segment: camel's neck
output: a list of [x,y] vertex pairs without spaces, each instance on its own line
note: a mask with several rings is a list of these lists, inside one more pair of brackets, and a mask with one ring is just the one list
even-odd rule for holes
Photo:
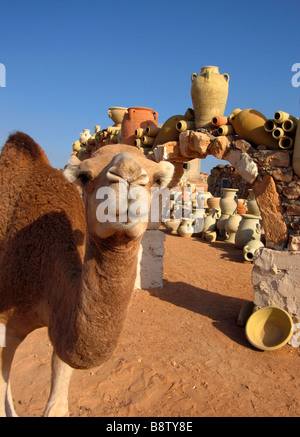
[[74,367],[83,368],[89,368],[99,365],[109,357],[115,348],[125,320],[135,282],[137,267],[137,259],[141,239],[124,242],[115,237],[104,240],[96,239],[87,234],[87,245],[80,284],[76,294],[76,300],[66,326],[66,321],[61,322],[68,332],[61,333],[62,337],[58,342],[57,351],[62,359]]

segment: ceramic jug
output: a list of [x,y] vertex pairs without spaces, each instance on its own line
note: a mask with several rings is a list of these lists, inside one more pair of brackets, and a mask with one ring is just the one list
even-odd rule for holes
[[235,243],[235,238],[240,222],[242,219],[242,217],[238,214],[234,214],[229,216],[225,223],[225,229],[227,236],[226,241],[231,243]]
[[152,109],[144,107],[132,107],[128,108],[124,115],[121,127],[121,143],[125,144],[134,145],[134,140],[136,139],[135,134],[136,129],[141,128],[145,129],[152,124],[157,125],[158,113]]
[[228,95],[229,75],[225,73],[220,75],[218,67],[214,66],[203,66],[201,70],[200,74],[193,73],[191,77],[192,82],[191,89],[191,96],[193,104],[195,117],[195,123],[196,129],[210,124],[213,117],[216,116],[223,116],[224,114]]
[[237,135],[241,138],[247,140],[256,146],[260,145],[264,145],[273,150],[279,150],[278,141],[273,138],[271,133],[266,131],[264,127],[265,123],[267,119],[263,114],[256,110],[252,109],[246,109],[242,110],[238,108],[239,109],[235,109],[229,117],[229,121],[232,125]]
[[260,221],[261,217],[259,216],[248,214],[242,214],[242,219],[239,225],[235,238],[235,243],[238,248],[242,249],[249,241],[254,239],[259,241],[261,237],[261,230]]
[[254,254],[257,249],[261,247],[264,247],[264,245],[261,241],[257,240],[250,240],[243,248],[244,259],[247,261],[252,262],[254,257]]
[[192,225],[193,219],[186,218],[182,218],[182,221],[178,229],[178,231],[179,235],[185,238],[190,237],[193,235],[194,229]]

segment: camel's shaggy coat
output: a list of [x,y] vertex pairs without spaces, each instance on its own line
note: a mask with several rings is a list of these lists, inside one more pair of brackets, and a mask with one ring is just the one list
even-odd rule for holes
[[60,171],[52,168],[44,152],[28,135],[19,132],[10,136],[0,155],[0,177],[1,191],[0,214],[0,323],[6,327],[6,347],[0,348],[2,372],[0,380],[0,415],[13,411],[9,389],[9,372],[15,349],[31,330],[48,325],[49,336],[54,348],[52,390],[46,411],[47,415],[67,414],[66,400],[59,399],[59,385],[66,384],[64,398],[67,394],[68,377],[62,370],[66,365],[81,369],[97,366],[110,357],[115,348],[124,323],[135,280],[137,259],[140,241],[148,223],[112,226],[108,224],[101,226],[95,219],[95,191],[102,186],[110,186],[115,189],[114,179],[126,179],[129,184],[146,185],[148,190],[157,183],[167,183],[172,179],[173,168],[147,160],[139,150],[131,146],[118,145],[102,147],[92,158],[81,163],[76,174],[82,179],[86,179],[82,199],[76,186],[69,183]]

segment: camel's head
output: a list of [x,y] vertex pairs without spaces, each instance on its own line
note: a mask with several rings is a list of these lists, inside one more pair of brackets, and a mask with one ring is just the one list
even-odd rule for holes
[[172,164],[168,162],[157,163],[148,159],[139,149],[128,145],[117,144],[105,146],[96,151],[91,158],[81,162],[73,156],[64,172],[67,179],[77,185],[81,189],[86,210],[88,230],[101,238],[106,238],[116,233],[123,233],[132,238],[138,238],[146,229],[148,224],[151,198],[153,187],[166,187],[172,179],[174,168]]

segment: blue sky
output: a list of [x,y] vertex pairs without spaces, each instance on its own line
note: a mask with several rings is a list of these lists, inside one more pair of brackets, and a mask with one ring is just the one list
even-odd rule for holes
[[[52,165],[59,168],[65,165],[72,150],[72,142],[78,139],[79,133],[85,128],[93,130],[97,123],[103,129],[112,123],[106,112],[110,106],[145,106],[157,110],[161,124],[174,114],[183,114],[192,104],[190,91],[192,73],[200,73],[201,67],[208,65],[218,66],[221,73],[230,74],[229,91],[225,115],[229,115],[236,108],[255,108],[271,118],[276,110],[283,110],[299,117],[300,107],[300,87],[292,87],[292,65],[300,62],[300,0],[207,1],[197,0],[179,1],[175,0],[129,1],[74,0],[29,1],[1,0],[0,61],[6,68],[6,87],[0,87],[0,147],[4,144],[9,134],[17,130],[24,131],[43,147]],[[201,170],[209,173],[212,167],[222,162],[211,156],[201,162]]]

